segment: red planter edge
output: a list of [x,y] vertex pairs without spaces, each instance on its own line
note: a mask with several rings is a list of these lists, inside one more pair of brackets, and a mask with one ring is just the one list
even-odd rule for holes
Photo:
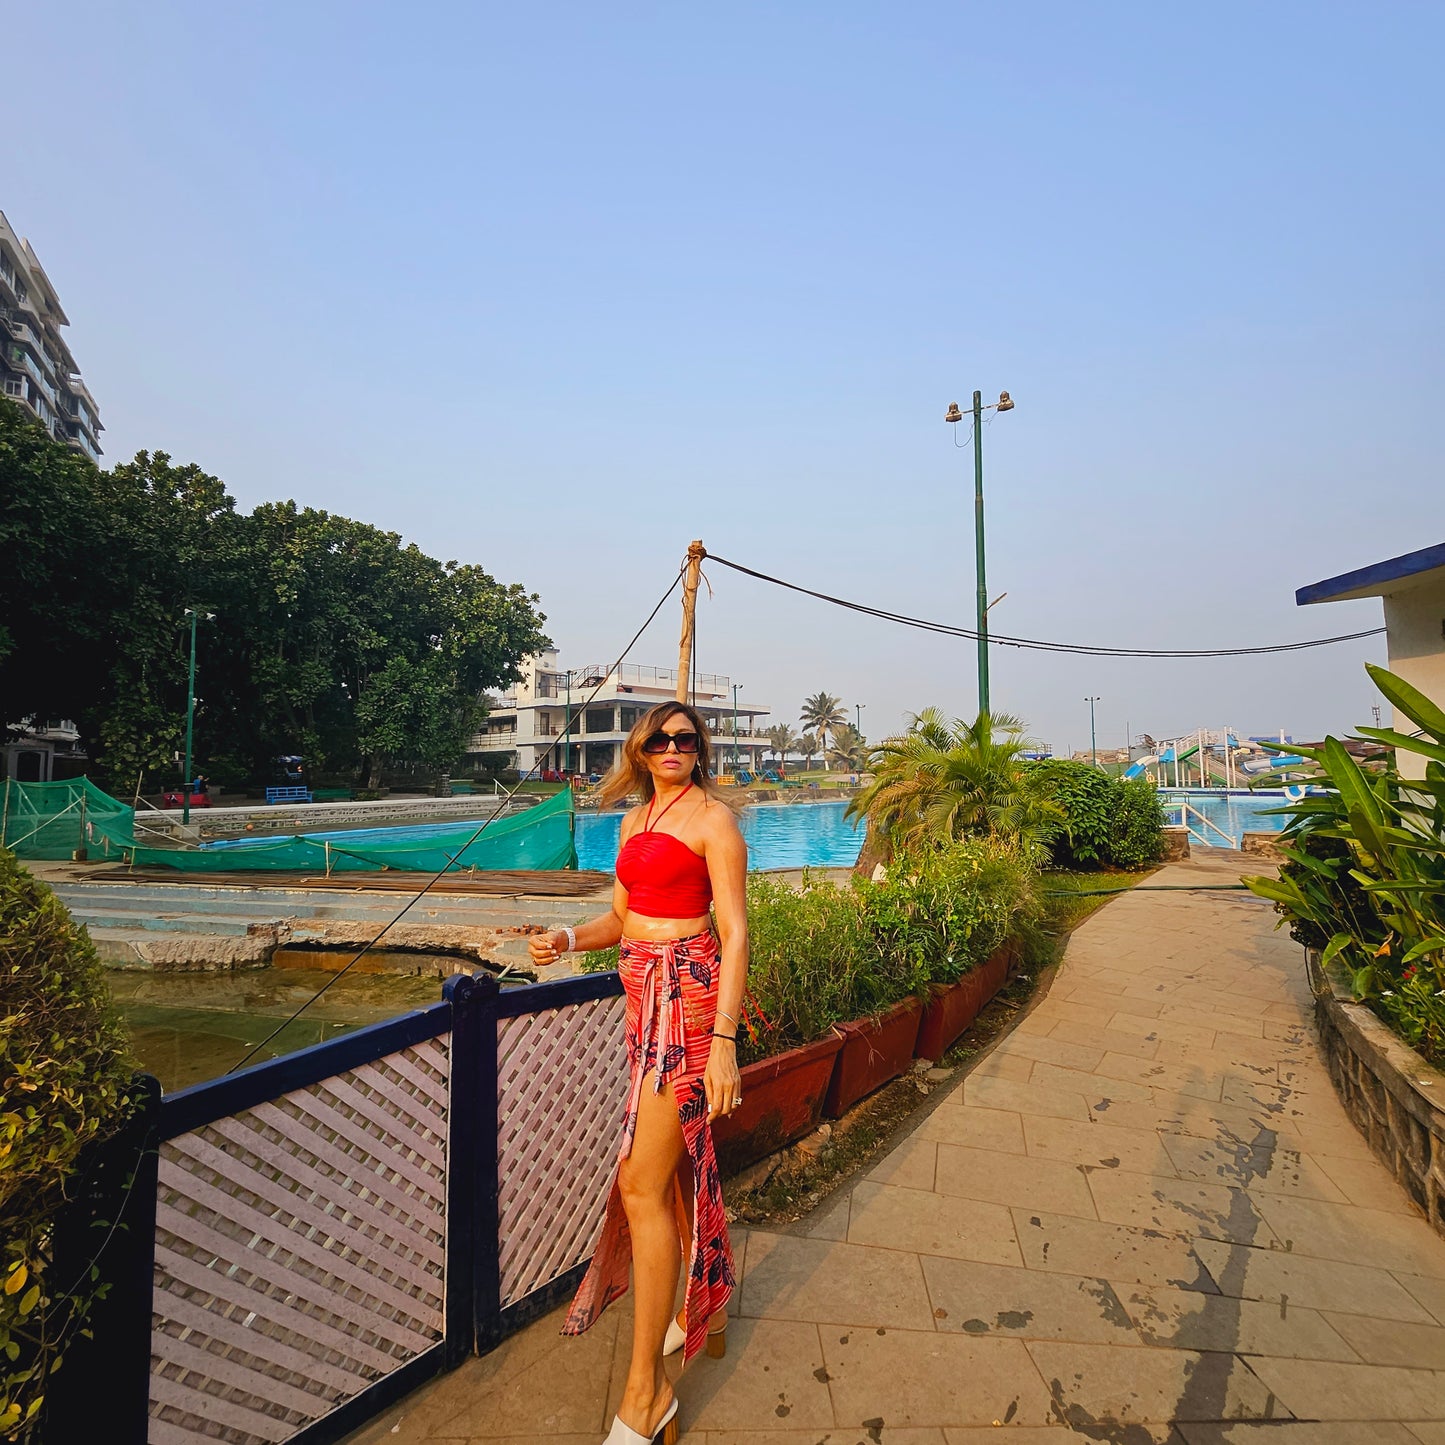
[[900,1001],[875,1018],[855,1020],[838,1026],[842,1044],[824,1106],[827,1117],[836,1119],[864,1097],[907,1070],[913,1058],[924,1007],[923,999],[912,997]]
[[747,1065],[740,1071],[743,1103],[739,1109],[712,1122],[712,1134],[721,1172],[727,1176],[809,1134],[818,1126],[843,1040],[836,1032],[824,1038]]
[[952,984],[933,985],[916,1040],[916,1056],[937,1062],[952,1044],[968,1027],[1005,984],[1016,955],[1016,944],[1007,940],[981,965]]

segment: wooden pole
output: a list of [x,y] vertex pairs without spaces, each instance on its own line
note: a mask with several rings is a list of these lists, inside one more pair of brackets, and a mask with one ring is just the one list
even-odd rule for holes
[[706,552],[701,540],[693,540],[688,549],[682,603],[683,612],[679,656],[676,701],[687,702],[691,675],[695,630],[695,612],[702,562]]

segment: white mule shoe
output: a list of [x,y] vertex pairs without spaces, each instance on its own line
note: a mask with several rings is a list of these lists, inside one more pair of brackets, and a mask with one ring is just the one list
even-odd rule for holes
[[679,1431],[676,1419],[679,1403],[675,1396],[670,1406],[659,1422],[656,1430],[652,1436],[640,1434],[622,1422],[619,1416],[615,1416],[609,1433],[602,1445],[658,1445],[676,1445]]
[[[686,1333],[674,1317],[669,1323],[663,1344],[663,1356],[675,1353],[683,1348],[686,1338]],[[726,1321],[720,1329],[708,1331],[706,1346],[707,1355],[712,1358],[724,1358],[726,1349]]]

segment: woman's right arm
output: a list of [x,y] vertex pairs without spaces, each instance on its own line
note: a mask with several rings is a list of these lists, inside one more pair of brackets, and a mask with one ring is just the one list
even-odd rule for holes
[[[612,908],[608,913],[574,928],[575,951],[583,952],[610,948],[618,944],[623,934],[623,923],[628,910],[628,891],[615,879]],[[543,966],[556,963],[567,949],[567,934],[562,929],[531,936],[527,943],[534,965]],[[634,821],[630,813],[624,820],[619,844],[627,840]]]

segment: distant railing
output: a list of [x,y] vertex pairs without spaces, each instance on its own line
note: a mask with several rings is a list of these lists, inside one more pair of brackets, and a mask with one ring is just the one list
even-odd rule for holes
[[428,1377],[490,1348],[573,1292],[600,1232],[626,1086],[623,999],[615,972],[504,991],[486,974],[449,979],[439,1004],[164,1098],[147,1075],[136,1125],[86,1175],[102,1182],[59,1224],[56,1274],[84,1270],[102,1234],[101,1274],[112,1286],[93,1314],[93,1339],[74,1346],[67,1364],[87,1386],[54,1395],[46,1437],[172,1445],[276,1445],[338,1441]]

